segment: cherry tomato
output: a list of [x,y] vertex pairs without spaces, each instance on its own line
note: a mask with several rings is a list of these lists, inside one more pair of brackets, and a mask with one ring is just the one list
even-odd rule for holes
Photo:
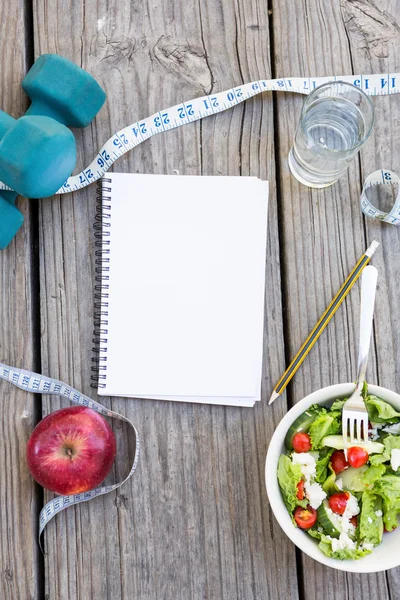
[[348,461],[351,466],[355,468],[359,468],[367,463],[369,456],[367,450],[364,448],[355,446],[348,449],[348,453],[347,451]]
[[348,500],[350,496],[349,492],[339,492],[341,493],[336,493],[331,496],[328,501],[329,502],[329,506],[334,513],[341,515],[345,512],[346,507]]
[[297,507],[294,512],[294,517],[295,521],[299,528],[304,529],[309,529],[316,523],[317,517],[317,511],[308,504],[307,508]]
[[353,516],[350,520],[351,523],[356,529],[358,524],[358,520],[357,516]]
[[331,461],[332,467],[336,474],[338,474],[342,472],[347,468],[348,468],[349,464],[346,460],[344,453],[342,450],[338,450],[333,453],[331,457]]
[[303,500],[305,496],[304,489],[304,480],[300,480],[297,485],[297,492],[296,496],[298,500]]
[[311,444],[310,437],[307,433],[300,432],[295,434],[292,441],[293,447],[295,452],[298,453],[308,452],[311,448]]

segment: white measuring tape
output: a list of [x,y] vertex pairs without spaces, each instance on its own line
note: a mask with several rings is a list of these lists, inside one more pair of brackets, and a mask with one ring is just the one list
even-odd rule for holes
[[398,189],[395,202],[389,213],[384,212],[375,208],[367,197],[367,189],[380,185],[388,185],[392,184],[399,186],[400,178],[393,172],[389,170],[378,170],[368,176],[364,183],[360,201],[361,210],[369,217],[376,218],[384,222],[392,224],[397,226],[400,225],[400,186]]
[[[221,92],[200,97],[160,111],[142,120],[136,122],[119,131],[106,142],[89,166],[78,174],[70,177],[58,191],[58,195],[78,190],[89,185],[102,177],[116,160],[129,151],[154,135],[158,134],[227,110],[250,98],[267,91],[281,91],[308,94],[317,87],[325,83],[333,81],[342,81],[350,83],[363,90],[367,95],[374,96],[394,94],[400,93],[400,73],[386,73],[382,74],[334,76],[303,78],[298,77],[267,80],[259,80],[232,88]],[[11,190],[4,183],[0,182],[0,189]]]
[[139,437],[136,428],[130,420],[122,415],[108,409],[102,405],[62,382],[39,374],[9,366],[0,363],[0,378],[11,383],[19,388],[29,392],[56,395],[67,399],[76,404],[88,407],[105,416],[124,421],[133,429],[135,437],[135,452],[133,462],[128,475],[124,480],[116,484],[100,487],[83,493],[66,496],[59,496],[48,502],[40,512],[39,523],[39,539],[48,522],[57,514],[69,506],[90,500],[95,497],[106,494],[120,487],[130,478],[136,469],[138,462],[140,446]]

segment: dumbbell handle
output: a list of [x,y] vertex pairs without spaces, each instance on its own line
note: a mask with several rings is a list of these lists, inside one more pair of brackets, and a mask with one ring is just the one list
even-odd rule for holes
[[[1,141],[8,129],[15,123],[16,119],[15,119],[3,111],[0,110],[0,141]],[[45,107],[38,102],[31,105],[27,111],[26,110],[25,116],[30,115],[40,116],[44,114]],[[52,111],[48,108],[46,108],[46,113],[47,115],[64,124],[62,118],[56,111]],[[55,114],[50,114],[52,112]]]
[[25,116],[40,116],[45,115],[52,118],[65,126],[69,126],[69,121],[65,114],[61,110],[59,111],[49,104],[41,101],[36,98],[30,105],[25,114]]

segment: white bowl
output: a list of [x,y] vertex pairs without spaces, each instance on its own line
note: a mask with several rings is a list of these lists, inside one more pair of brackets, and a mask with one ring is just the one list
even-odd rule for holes
[[[400,526],[394,531],[383,536],[383,542],[368,555],[358,560],[340,560],[327,557],[318,547],[318,541],[312,538],[303,531],[293,525],[292,521],[283,501],[277,479],[277,469],[279,456],[287,451],[284,445],[285,436],[293,421],[313,404],[329,404],[336,399],[348,397],[354,390],[354,383],[344,383],[323,388],[307,396],[297,403],[282,419],[274,433],[269,446],[266,460],[265,471],[266,488],[270,504],[277,521],[291,541],[301,550],[320,563],[339,570],[358,573],[369,573],[383,571],[400,565]],[[368,387],[369,392],[390,403],[396,410],[400,411],[400,395],[382,387],[370,385]]]

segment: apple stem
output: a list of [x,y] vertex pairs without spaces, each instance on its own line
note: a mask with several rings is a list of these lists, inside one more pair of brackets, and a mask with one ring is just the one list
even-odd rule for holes
[[67,454],[70,458],[72,461],[73,454],[73,450],[72,452],[71,448],[67,448],[66,452]]

